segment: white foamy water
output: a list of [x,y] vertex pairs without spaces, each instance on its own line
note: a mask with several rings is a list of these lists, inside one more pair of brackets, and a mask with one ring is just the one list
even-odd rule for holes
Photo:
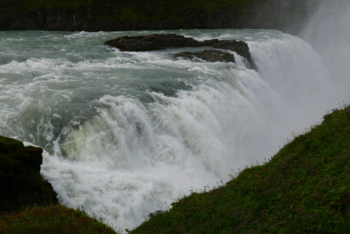
[[212,186],[220,181],[227,182],[232,171],[272,156],[292,135],[292,131],[300,133],[307,127],[321,120],[323,114],[349,98],[328,75],[321,58],[307,43],[296,37],[272,30],[180,30],[156,32],[161,33],[176,33],[202,40],[215,38],[244,40],[248,45],[259,72],[246,68],[243,58],[237,57],[237,64],[196,62],[174,59],[173,54],[182,51],[198,51],[198,48],[181,49],[136,53],[122,52],[103,46],[103,41],[125,35],[151,34],[153,31],[135,32],[88,33],[38,32],[1,32],[0,50],[0,134],[20,139],[45,148],[42,175],[52,183],[61,203],[69,207],[85,210],[88,214],[108,224],[121,233],[140,224],[151,211],[168,209],[174,200],[190,193],[191,187],[202,188],[207,185]]

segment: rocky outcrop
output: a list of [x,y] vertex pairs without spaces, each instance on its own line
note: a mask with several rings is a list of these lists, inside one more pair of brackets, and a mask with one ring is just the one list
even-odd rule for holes
[[213,42],[212,46],[215,48],[216,48],[233,51],[240,55],[248,60],[249,63],[253,66],[255,66],[253,60],[252,60],[248,45],[247,43],[241,41],[229,40],[220,40],[222,41],[216,40],[212,40]]
[[122,51],[145,51],[160,50],[168,48],[196,47],[213,47],[215,48],[233,51],[245,58],[250,64],[252,68],[256,68],[250,54],[248,45],[245,42],[232,40],[221,40],[215,39],[202,41],[198,41],[192,38],[185,37],[181,35],[171,34],[151,34],[153,35],[139,36],[127,36],[121,37],[111,40],[105,42],[105,44],[119,49]]
[[0,136],[0,212],[9,212],[18,210],[27,205],[46,205],[53,204],[57,202],[56,194],[53,189],[50,183],[46,181],[44,181],[40,174],[40,168],[43,161],[42,152],[44,151],[40,148],[29,146],[25,147],[22,142],[9,138]]
[[204,50],[206,51],[198,52],[185,52],[179,53],[174,56],[177,58],[183,58],[188,59],[192,61],[200,61],[202,60],[210,62],[235,62],[235,58],[233,54],[228,53],[217,50]]
[[172,34],[151,34],[153,35],[139,36],[130,36],[132,37],[127,36],[121,37],[111,40],[105,42],[105,44],[119,49],[122,51],[136,51],[134,52],[143,51],[147,51],[160,50],[168,48],[190,47],[209,46],[210,42],[208,41],[201,42],[197,41],[192,38],[188,38],[180,35]]

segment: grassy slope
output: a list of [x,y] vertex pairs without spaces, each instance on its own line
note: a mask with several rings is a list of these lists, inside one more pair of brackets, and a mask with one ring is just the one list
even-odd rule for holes
[[283,148],[266,164],[245,169],[238,176],[222,186],[209,192],[195,193],[177,201],[169,211],[163,213],[159,211],[149,215],[150,219],[134,230],[130,232],[134,234],[141,233],[277,233],[349,233],[350,229],[350,155],[350,107],[348,106],[341,110],[333,110],[333,113],[325,115],[323,123],[318,126],[312,126],[310,131],[297,137]]
[[58,206],[38,207],[34,207],[26,209],[18,213],[7,215],[2,219],[0,219],[0,233],[5,234],[25,234],[29,233],[42,234],[88,234],[112,234],[116,233],[112,229],[101,223],[89,217],[83,212],[70,209],[56,205]]

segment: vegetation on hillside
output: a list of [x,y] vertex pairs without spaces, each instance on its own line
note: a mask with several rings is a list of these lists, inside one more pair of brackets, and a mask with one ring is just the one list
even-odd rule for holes
[[149,215],[150,219],[134,230],[130,232],[134,234],[145,233],[233,233],[349,233],[350,225],[348,221],[350,214],[350,105],[340,110],[336,109],[331,113],[325,115],[323,123],[318,126],[312,126],[309,132],[298,136],[291,142],[284,147],[268,162],[259,166],[253,166],[242,171],[238,176],[227,183],[211,191],[195,192],[190,195],[175,202],[169,212],[157,211]]
[[0,219],[0,233],[5,234],[26,234],[30,233],[41,234],[116,234],[112,229],[96,220],[89,217],[83,212],[67,208],[57,205],[56,206],[38,207],[33,207],[25,209],[19,212],[6,215]]

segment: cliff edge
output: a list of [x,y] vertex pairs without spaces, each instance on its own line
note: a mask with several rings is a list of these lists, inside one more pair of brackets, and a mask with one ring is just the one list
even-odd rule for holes
[[43,150],[40,148],[29,146],[25,147],[21,141],[5,137],[0,136],[0,213],[5,212],[10,212],[19,210],[25,206],[32,205],[40,205],[40,206],[53,204],[57,203],[57,195],[54,191],[50,183],[43,179],[40,174],[40,169],[43,159],[42,154]]

